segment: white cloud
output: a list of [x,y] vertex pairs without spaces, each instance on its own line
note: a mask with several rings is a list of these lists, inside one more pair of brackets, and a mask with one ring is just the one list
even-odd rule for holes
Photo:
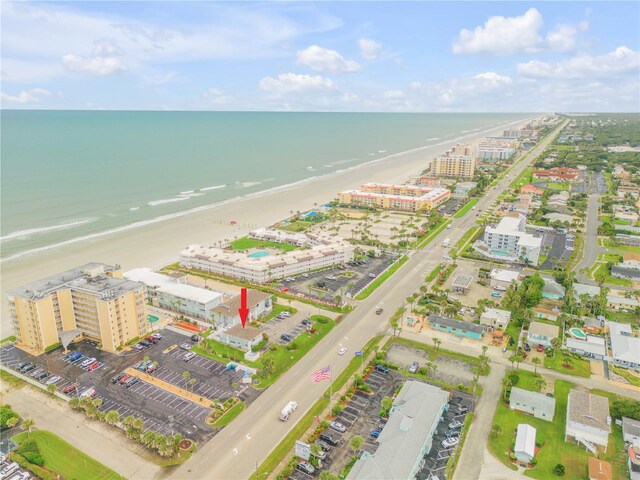
[[544,36],[540,31],[543,25],[543,17],[537,9],[531,7],[523,15],[514,17],[492,16],[482,26],[478,26],[474,30],[462,29],[457,40],[453,45],[453,54],[472,54],[479,53],[502,54],[531,53],[543,50],[566,51],[575,49],[577,33],[587,29],[589,25],[587,21],[583,21],[576,25],[564,24],[558,25]]
[[591,78],[606,78],[626,74],[633,74],[637,77],[640,73],[640,53],[621,45],[616,50],[600,56],[594,56],[587,54],[582,54],[559,62],[549,63],[536,60],[518,64],[517,69],[518,73],[529,78],[563,78],[568,79]]
[[215,88],[209,88],[205,94],[205,98],[212,103],[219,105],[224,105],[232,103],[235,97],[226,94],[220,90]]
[[351,93],[346,93],[341,96],[340,100],[345,103],[351,103],[358,102],[360,99],[359,95]]
[[373,39],[361,38],[357,41],[360,48],[360,54],[362,58],[369,60],[375,60],[378,56],[382,49],[382,43]]
[[0,93],[0,97],[3,102],[26,104],[27,103],[34,103],[38,102],[44,98],[50,96],[51,94],[49,91],[41,88],[34,88],[27,91],[23,91],[16,95],[11,95],[4,93],[5,92]]
[[474,78],[482,82],[484,86],[489,87],[497,87],[501,85],[508,85],[512,83],[511,77],[507,76],[500,75],[494,72],[484,72],[486,73],[477,74]]
[[86,73],[94,75],[109,75],[121,73],[127,70],[126,66],[118,59],[114,57],[104,57],[98,56],[88,57],[84,57],[72,54],[67,54],[62,57],[62,62],[65,67],[71,71],[81,73]]
[[346,59],[337,51],[320,47],[317,45],[311,45],[305,49],[297,52],[297,64],[306,66],[318,72],[356,72],[361,70],[360,66],[356,61]]
[[336,89],[335,85],[332,80],[318,75],[316,76],[304,74],[286,73],[280,74],[277,78],[269,77],[265,77],[260,80],[259,87],[262,91],[273,97],[281,97],[290,94],[295,94],[313,92],[329,92]]
[[403,98],[405,97],[405,93],[401,90],[388,90],[384,92],[383,93],[383,98],[388,99],[398,99]]
[[422,83],[417,81],[414,81],[410,83],[410,89],[415,90],[417,90],[421,88],[422,87]]

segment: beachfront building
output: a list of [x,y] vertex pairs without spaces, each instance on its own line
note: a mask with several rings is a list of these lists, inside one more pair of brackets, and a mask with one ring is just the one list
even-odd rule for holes
[[303,250],[273,253],[269,252],[247,253],[222,249],[211,246],[191,245],[180,253],[180,265],[185,268],[201,270],[235,278],[255,283],[264,283],[276,278],[294,276],[308,271],[345,263],[352,260],[354,256],[354,246],[334,236],[332,243],[326,241]]
[[49,347],[62,341],[62,337],[72,339],[77,337],[90,339],[100,343],[105,351],[114,352],[132,339],[147,334],[146,289],[145,284],[123,279],[121,266],[110,266],[99,263],[89,263],[80,267],[63,272],[32,283],[7,293],[10,313],[16,337],[16,345],[35,355],[43,353]]
[[596,455],[599,447],[606,452],[608,444],[608,438],[611,431],[611,421],[608,397],[594,395],[582,390],[572,389],[569,393],[567,401],[567,410],[565,430],[565,443],[569,437]]
[[222,293],[186,284],[182,279],[177,279],[171,276],[157,273],[148,268],[137,268],[124,273],[124,277],[129,280],[144,283],[147,287],[147,301],[154,306],[179,313],[188,316],[210,321],[214,308],[224,302],[224,297]]
[[556,400],[544,394],[523,389],[517,387],[513,387],[509,396],[509,406],[511,410],[520,411],[538,418],[551,422],[554,416]]
[[476,160],[473,156],[461,155],[449,151],[442,155],[433,159],[431,163],[430,175],[436,177],[469,178],[473,178],[476,165]]
[[512,158],[515,154],[519,145],[519,143],[515,137],[487,137],[478,143],[476,158],[485,163],[493,163],[507,161]]
[[505,330],[511,318],[511,312],[507,310],[498,309],[492,308],[487,308],[480,317],[480,324],[485,326],[491,329],[498,329]]
[[433,438],[440,420],[445,411],[450,393],[432,385],[410,380],[405,382],[395,399],[388,418],[378,438],[372,441],[378,445],[373,455],[365,450],[347,475],[346,480],[371,480],[378,479],[413,480],[422,466],[424,456],[432,450]]
[[514,214],[503,217],[498,225],[494,226],[486,226],[483,239],[475,242],[475,249],[486,257],[500,259],[507,261],[521,261],[536,265],[538,264],[539,257],[541,250],[542,238],[532,234],[526,233],[526,216],[519,214]]
[[640,370],[640,337],[634,335],[631,325],[614,322],[607,322],[609,329],[610,342],[613,362],[616,366]]
[[308,245],[313,241],[310,237],[303,233],[295,232],[266,228],[260,228],[250,232],[249,237],[254,239],[270,241],[278,243],[285,243],[303,247]]
[[[241,296],[238,295],[215,307],[210,318],[216,327],[216,328],[223,329],[241,324],[241,320],[239,312],[241,305]],[[248,311],[247,323],[269,314],[273,308],[273,299],[271,294],[251,289],[247,289],[247,305]]]
[[535,455],[536,441],[536,429],[530,425],[526,424],[518,424],[514,449],[514,454],[518,461],[526,463],[530,463],[533,459]]
[[338,194],[340,204],[365,206],[375,208],[415,212],[431,210],[446,202],[451,196],[450,190],[443,188],[433,188],[414,185],[401,185],[368,183],[361,185],[361,190],[353,190],[343,191]]

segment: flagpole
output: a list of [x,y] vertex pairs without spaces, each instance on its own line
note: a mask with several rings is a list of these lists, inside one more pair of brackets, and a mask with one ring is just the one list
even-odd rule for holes
[[332,372],[332,368],[331,364],[329,365],[330,371],[330,391],[329,404],[330,414],[332,414],[331,404],[332,394],[332,387],[333,383]]

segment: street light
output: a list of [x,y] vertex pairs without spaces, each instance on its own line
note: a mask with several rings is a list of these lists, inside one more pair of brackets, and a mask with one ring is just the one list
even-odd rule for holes
[[258,462],[256,459],[255,465],[256,469],[255,474],[255,480],[258,480],[261,476],[266,475],[268,475],[268,472],[259,473],[258,470]]

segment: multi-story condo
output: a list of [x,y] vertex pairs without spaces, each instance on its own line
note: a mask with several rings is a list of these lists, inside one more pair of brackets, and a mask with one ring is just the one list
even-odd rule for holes
[[110,266],[98,263],[90,263],[85,265],[32,283],[7,293],[10,311],[17,340],[16,344],[34,354],[41,354],[48,347],[62,341],[61,337],[65,332],[73,337],[83,337],[99,342],[104,350],[114,352],[130,340],[145,334],[147,330],[147,320],[145,304],[146,288],[142,283],[122,279],[122,272],[119,266]]
[[509,137],[488,137],[478,143],[477,154],[477,159],[491,163],[491,162],[504,161],[508,160],[515,154],[518,147],[518,143],[516,139]]
[[451,196],[450,190],[442,188],[432,188],[413,185],[400,185],[368,183],[361,186],[362,190],[350,190],[339,193],[339,202],[348,205],[359,205],[386,209],[415,212],[431,210],[446,202]]
[[478,243],[485,248],[478,248],[480,252],[488,256],[508,260],[514,260],[529,261],[532,265],[537,265],[541,249],[542,239],[526,232],[526,216],[519,214],[504,216],[497,226],[490,226],[486,227],[483,241]]
[[186,268],[198,269],[257,283],[264,283],[276,278],[292,276],[312,270],[348,262],[354,258],[354,246],[340,239],[333,242],[316,245],[306,249],[266,255],[256,257],[255,253],[247,253],[226,250],[214,247],[206,247],[199,245],[191,245],[180,253],[180,265]]
[[470,156],[454,154],[449,151],[442,155],[433,159],[431,166],[430,175],[437,177],[457,177],[472,178],[474,175],[476,164],[476,160],[474,156]]

